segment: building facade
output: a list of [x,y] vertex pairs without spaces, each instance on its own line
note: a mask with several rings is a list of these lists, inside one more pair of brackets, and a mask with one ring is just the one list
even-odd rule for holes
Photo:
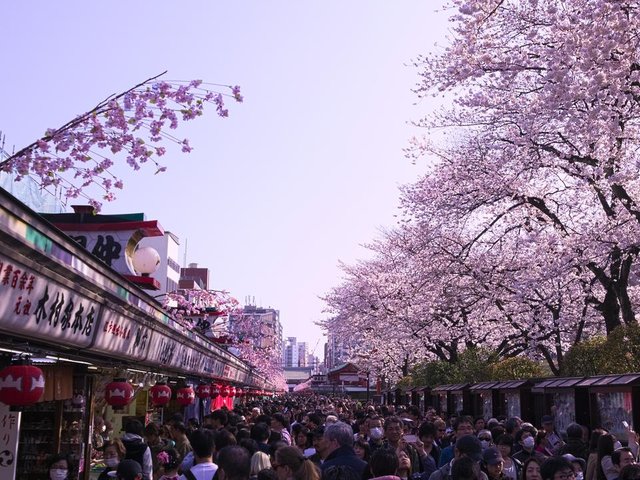
[[340,338],[328,332],[327,341],[325,348],[325,358],[324,362],[326,370],[330,370],[339,365],[346,363],[349,359],[349,355],[351,343],[344,338]]
[[273,359],[278,365],[282,364],[283,341],[282,332],[282,327],[279,317],[279,310],[268,307],[269,308],[258,307],[254,305],[244,305],[241,314],[229,315],[229,328],[232,332],[237,329],[239,325],[254,325],[258,326],[254,334],[249,337],[256,347],[264,351],[269,351],[278,358]]
[[209,269],[204,267],[198,267],[198,263],[191,263],[185,268],[181,268],[180,270],[179,289],[194,289],[209,290]]
[[296,337],[287,337],[283,351],[283,367],[287,368],[300,367],[308,367],[308,346],[307,342],[298,342]]

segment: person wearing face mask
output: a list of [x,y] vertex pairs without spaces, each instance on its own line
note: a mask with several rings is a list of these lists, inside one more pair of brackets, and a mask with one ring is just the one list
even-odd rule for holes
[[569,453],[561,455],[562,457],[569,461],[572,465],[574,470],[576,480],[584,480],[584,474],[586,467],[586,462],[581,458],[573,455]]
[[67,480],[70,478],[71,464],[70,457],[65,454],[57,454],[50,458],[48,462],[49,468],[48,468],[50,480]]
[[483,451],[493,446],[493,441],[491,431],[487,430],[480,430],[477,436],[481,443]]
[[123,443],[118,439],[114,439],[112,442],[106,442],[103,446],[103,460],[106,466],[98,478],[98,480],[106,480],[110,479],[109,472],[112,472],[116,470],[119,463],[125,457],[126,451]]
[[535,438],[534,433],[530,430],[521,430],[516,436],[516,440],[521,445],[522,449],[513,455],[512,458],[523,464],[531,457],[536,458],[541,463],[547,458],[539,452],[535,450]]
[[383,445],[384,431],[382,427],[382,420],[378,417],[373,417],[369,419],[369,442],[370,448],[372,452],[382,447]]

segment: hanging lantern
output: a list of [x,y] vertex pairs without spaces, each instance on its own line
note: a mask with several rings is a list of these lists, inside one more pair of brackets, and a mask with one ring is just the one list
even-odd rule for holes
[[211,398],[214,399],[218,397],[220,393],[220,385],[218,384],[212,384],[211,387]]
[[197,397],[201,399],[205,399],[211,397],[211,386],[207,384],[202,383],[198,385],[196,389],[196,393]]
[[191,386],[186,386],[177,390],[176,398],[178,403],[182,406],[187,406],[195,402],[195,392]]
[[116,378],[105,387],[105,398],[107,403],[116,409],[122,408],[130,403],[134,396],[134,390],[130,383],[129,383],[123,378]]
[[227,385],[223,385],[220,391],[220,396],[224,398],[226,398],[229,394],[229,386]]
[[172,392],[170,387],[163,382],[160,382],[155,384],[149,391],[149,395],[151,399],[151,402],[154,407],[162,406],[168,404],[171,398]]
[[0,373],[0,402],[10,406],[27,406],[36,403],[40,398],[44,392],[44,378],[42,370],[21,360],[18,364],[11,365],[3,369]]

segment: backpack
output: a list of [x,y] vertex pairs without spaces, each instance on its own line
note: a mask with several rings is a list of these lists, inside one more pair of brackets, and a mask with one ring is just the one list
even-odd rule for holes
[[[193,473],[189,470],[188,470],[182,474],[188,479],[186,480],[197,480],[197,479]],[[210,480],[216,480],[218,477],[218,472],[220,469],[218,468],[212,477],[212,479]]]

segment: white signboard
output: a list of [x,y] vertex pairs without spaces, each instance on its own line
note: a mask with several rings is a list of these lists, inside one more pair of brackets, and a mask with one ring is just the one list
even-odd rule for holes
[[92,350],[110,354],[117,357],[128,359],[132,359],[140,361],[146,358],[153,333],[152,329],[132,319],[122,315],[115,311],[105,309],[96,330],[96,335]]
[[12,480],[15,478],[17,459],[17,454],[19,435],[19,430],[21,418],[21,412],[14,412],[10,411],[8,406],[0,403],[0,480]]
[[0,255],[0,329],[19,335],[23,334],[27,336],[66,345],[86,348],[91,344],[100,310],[100,304],[81,295],[74,291],[7,257]]

